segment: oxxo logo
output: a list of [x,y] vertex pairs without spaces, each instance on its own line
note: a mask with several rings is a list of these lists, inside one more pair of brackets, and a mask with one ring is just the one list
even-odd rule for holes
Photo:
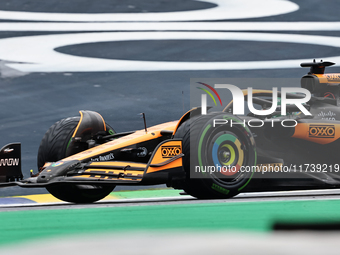
[[[287,115],[286,106],[289,105],[296,105],[303,114],[308,115],[312,115],[302,104],[309,101],[311,97],[311,93],[307,89],[295,87],[285,87],[281,89],[281,115]],[[234,85],[228,84],[215,84],[215,88],[225,89],[229,89],[232,94],[233,100],[233,115],[244,115],[244,95],[241,89]],[[272,93],[272,105],[270,109],[265,109],[259,110],[254,108],[253,101],[252,88],[248,87],[247,99],[249,111],[254,114],[263,116],[272,114],[277,108],[278,98],[277,92],[278,92],[277,88],[273,86]],[[202,115],[205,115],[207,112],[207,95],[202,93],[201,98],[201,107]],[[287,93],[304,93],[306,97],[302,98],[287,98]],[[220,101],[221,105],[222,105],[220,98],[215,89],[210,86],[208,87],[213,91]],[[203,90],[212,97],[216,106],[216,101],[208,90]],[[201,84],[207,86],[206,84],[200,83]]]
[[179,146],[162,146],[161,149],[161,153],[163,158],[169,158],[179,155],[181,152],[181,147]]
[[334,125],[310,125],[309,128],[309,137],[320,138],[334,138],[335,134],[335,129]]

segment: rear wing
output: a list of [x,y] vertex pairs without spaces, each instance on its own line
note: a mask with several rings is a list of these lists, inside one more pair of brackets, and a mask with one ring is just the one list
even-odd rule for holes
[[329,99],[336,100],[339,98],[340,94],[340,73],[330,73],[324,74],[326,67],[336,64],[332,62],[315,62],[315,59],[314,62],[306,63],[302,63],[300,67],[310,67],[310,72],[306,75],[302,77],[301,82],[301,87],[306,89],[310,91],[315,97],[328,97]]
[[12,143],[4,146],[0,151],[0,184],[1,182],[5,182],[18,181],[23,179],[23,177],[21,167],[21,144],[19,143]]

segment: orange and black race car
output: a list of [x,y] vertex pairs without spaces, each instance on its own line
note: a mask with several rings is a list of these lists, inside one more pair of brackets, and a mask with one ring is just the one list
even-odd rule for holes
[[[325,67],[334,64],[330,62],[313,62],[300,65],[311,68],[310,72],[302,78],[301,85],[314,96],[304,105],[312,115],[305,115],[294,105],[287,105],[287,115],[282,117],[280,106],[271,114],[259,116],[251,113],[245,116],[236,116],[231,114],[233,110],[233,100],[222,112],[214,112],[202,115],[200,108],[195,108],[183,115],[179,121],[174,121],[132,132],[116,133],[103,119],[100,114],[92,111],[80,111],[81,116],[63,119],[51,126],[42,139],[38,153],[38,166],[39,172],[26,179],[22,179],[20,151],[20,144],[8,144],[0,150],[0,186],[45,187],[54,196],[65,201],[77,203],[89,203],[102,199],[112,191],[116,185],[152,185],[161,184],[180,189],[197,198],[228,198],[245,191],[258,191],[340,187],[340,161],[338,156],[340,144],[339,74],[324,74]],[[272,105],[272,90],[254,90],[252,100],[264,110]],[[273,128],[273,120],[280,122],[288,119],[296,124],[277,125]],[[287,98],[302,98],[301,94],[287,94]],[[221,120],[235,125],[220,125]],[[260,126],[254,126],[254,119],[260,121]],[[245,98],[248,91],[243,90]],[[251,121],[253,125],[245,125]]]

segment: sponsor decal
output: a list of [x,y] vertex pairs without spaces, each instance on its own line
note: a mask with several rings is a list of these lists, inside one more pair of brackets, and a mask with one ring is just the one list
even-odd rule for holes
[[142,151],[140,152],[138,152],[137,155],[139,157],[145,157],[147,155],[148,151],[145,147],[140,147],[137,149]]
[[91,160],[92,162],[105,161],[109,161],[114,159],[115,158],[113,153],[109,153],[109,154],[101,156],[99,156],[96,158],[92,158]]
[[228,194],[229,192],[230,191],[222,187],[217,185],[214,183],[213,183],[211,187],[213,189],[223,194]]
[[310,125],[309,128],[309,137],[316,138],[334,138],[335,136],[335,126],[333,125]]
[[163,158],[169,158],[179,155],[181,152],[181,146],[162,146],[161,149],[161,153]]
[[0,167],[3,166],[18,166],[19,164],[20,159],[18,158],[8,158],[4,159],[0,159]]
[[330,120],[335,120],[335,118],[336,114],[334,112],[330,111],[326,112],[322,111],[316,116],[321,117],[321,119]]
[[339,81],[340,83],[340,74],[324,74],[328,80],[329,81]]
[[61,165],[65,162],[59,161],[55,163],[54,163],[50,166],[55,167],[56,167]]

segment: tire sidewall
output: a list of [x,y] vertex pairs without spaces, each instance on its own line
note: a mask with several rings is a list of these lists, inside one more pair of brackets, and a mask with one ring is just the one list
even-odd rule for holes
[[[70,118],[63,119],[57,122],[48,129],[43,138],[39,147],[37,160],[38,168],[41,168],[47,162],[56,162],[66,157],[66,152],[70,143],[73,134],[79,122],[80,117],[68,117]],[[48,186],[45,188],[54,196],[61,200],[76,203],[91,203],[106,197],[115,187],[115,185],[93,185],[98,186],[97,190],[92,188],[87,190],[80,187],[82,185],[72,184],[60,184],[56,185]],[[115,132],[110,125],[106,124],[107,133]],[[81,151],[88,149],[85,146],[78,149]]]
[[[250,131],[247,127],[242,125],[243,123],[238,117],[224,113],[211,113],[210,116],[201,116],[191,123],[192,134],[190,138],[190,148],[191,152],[190,163],[190,178],[203,185],[206,189],[210,190],[213,197],[226,196],[232,196],[239,193],[249,182],[254,173],[251,167],[256,165],[256,150],[255,141]],[[224,174],[222,177],[221,173],[207,173],[207,167],[205,172],[197,172],[197,167],[212,166],[216,167],[216,147],[221,148],[221,145],[234,150],[235,154],[235,160],[242,166],[249,166],[248,171],[241,171],[239,170],[233,175],[225,177],[229,180],[224,180]],[[221,119],[238,124],[232,126],[228,125],[214,125],[214,120]],[[204,123],[200,122],[200,118],[208,119]],[[233,169],[238,168],[236,163]],[[242,154],[243,158],[241,161],[240,154]],[[193,130],[199,129],[198,133]],[[238,146],[234,145],[237,140]],[[215,142],[220,141],[219,145]],[[215,147],[215,155],[213,149]],[[197,127],[194,125],[200,125]]]

